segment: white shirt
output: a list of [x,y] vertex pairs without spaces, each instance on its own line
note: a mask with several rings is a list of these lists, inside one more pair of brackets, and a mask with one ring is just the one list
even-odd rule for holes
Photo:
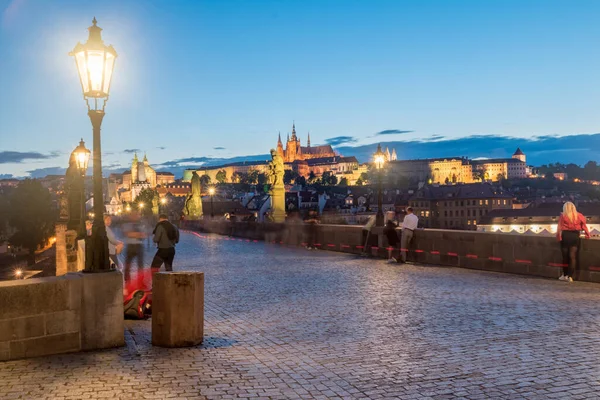
[[402,229],[407,229],[414,230],[417,228],[418,224],[418,217],[414,214],[407,214],[404,218],[402,225]]

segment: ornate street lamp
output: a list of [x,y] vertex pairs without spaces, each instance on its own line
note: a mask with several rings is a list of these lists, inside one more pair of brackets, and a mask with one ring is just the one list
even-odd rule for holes
[[384,222],[384,217],[382,207],[382,170],[386,160],[385,153],[382,152],[381,145],[379,144],[376,151],[373,156],[374,158],[374,163],[377,170],[378,182],[378,208],[376,216],[376,226],[383,226]]
[[210,187],[208,190],[210,196],[211,204],[211,218],[214,218],[213,198],[215,193],[215,189],[214,187]]
[[84,237],[86,237],[85,218],[86,214],[85,195],[85,179],[86,173],[88,166],[91,153],[85,146],[83,139],[80,140],[79,146],[75,148],[74,153],[77,167],[80,173],[82,181],[80,216],[80,234]]
[[105,45],[101,37],[101,28],[97,26],[97,20],[93,18],[93,25],[88,28],[89,36],[85,44],[78,43],[70,54],[75,59],[84,98],[88,107],[88,112],[93,128],[93,182],[94,212],[95,216],[92,230],[91,245],[91,251],[87,253],[85,271],[90,272],[108,271],[110,267],[106,231],[104,224],[104,207],[102,181],[101,144],[100,128],[105,112],[105,107],[109,97],[112,75],[117,54],[113,47]]

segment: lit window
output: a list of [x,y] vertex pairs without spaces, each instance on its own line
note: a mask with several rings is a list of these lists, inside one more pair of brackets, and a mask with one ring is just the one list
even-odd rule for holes
[[488,205],[489,204],[487,198],[485,201],[485,205]]

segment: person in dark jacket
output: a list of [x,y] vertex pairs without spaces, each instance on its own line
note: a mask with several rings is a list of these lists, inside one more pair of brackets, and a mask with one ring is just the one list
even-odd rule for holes
[[179,241],[179,231],[177,227],[168,221],[168,216],[162,213],[159,217],[159,221],[156,226],[153,232],[153,240],[156,244],[158,248],[151,265],[152,270],[158,270],[164,262],[165,265],[165,271],[172,271],[172,266],[175,255],[175,246]]
[[392,219],[388,219],[388,220],[384,229],[383,232],[386,237],[388,241],[389,246],[388,253],[388,262],[398,262],[392,255],[393,250],[398,246],[399,240],[396,230],[397,226]]

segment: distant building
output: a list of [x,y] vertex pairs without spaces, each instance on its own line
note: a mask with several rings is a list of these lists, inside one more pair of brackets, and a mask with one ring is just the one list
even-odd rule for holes
[[131,170],[126,171],[122,174],[110,174],[108,184],[109,192],[109,198],[114,198],[121,202],[130,202],[134,201],[141,191],[145,189],[155,189],[159,186],[165,186],[175,181],[174,174],[167,172],[157,172],[150,165],[145,154],[142,162],[138,160],[137,154],[135,154],[131,166]]
[[518,148],[511,158],[474,160],[464,157],[439,158],[407,160],[392,160],[386,165],[391,173],[411,179],[415,179],[422,182],[442,184],[465,183],[472,183],[480,181],[490,181],[495,182],[501,179],[525,178],[529,176],[530,172],[526,164],[526,155]]
[[298,160],[307,160],[317,158],[324,158],[333,157],[336,155],[331,145],[323,145],[311,147],[310,138],[310,133],[308,133],[307,142],[307,146],[301,146],[300,139],[297,137],[294,122],[292,129],[292,133],[291,137],[288,136],[285,149],[283,147],[280,134],[277,143],[277,151],[282,157],[286,163],[292,163]]
[[498,209],[512,209],[513,196],[501,189],[489,183],[475,183],[449,186],[431,185],[425,185],[410,198],[409,203],[420,220],[420,226],[431,228],[440,228],[455,229],[476,230],[480,220],[493,210]]

